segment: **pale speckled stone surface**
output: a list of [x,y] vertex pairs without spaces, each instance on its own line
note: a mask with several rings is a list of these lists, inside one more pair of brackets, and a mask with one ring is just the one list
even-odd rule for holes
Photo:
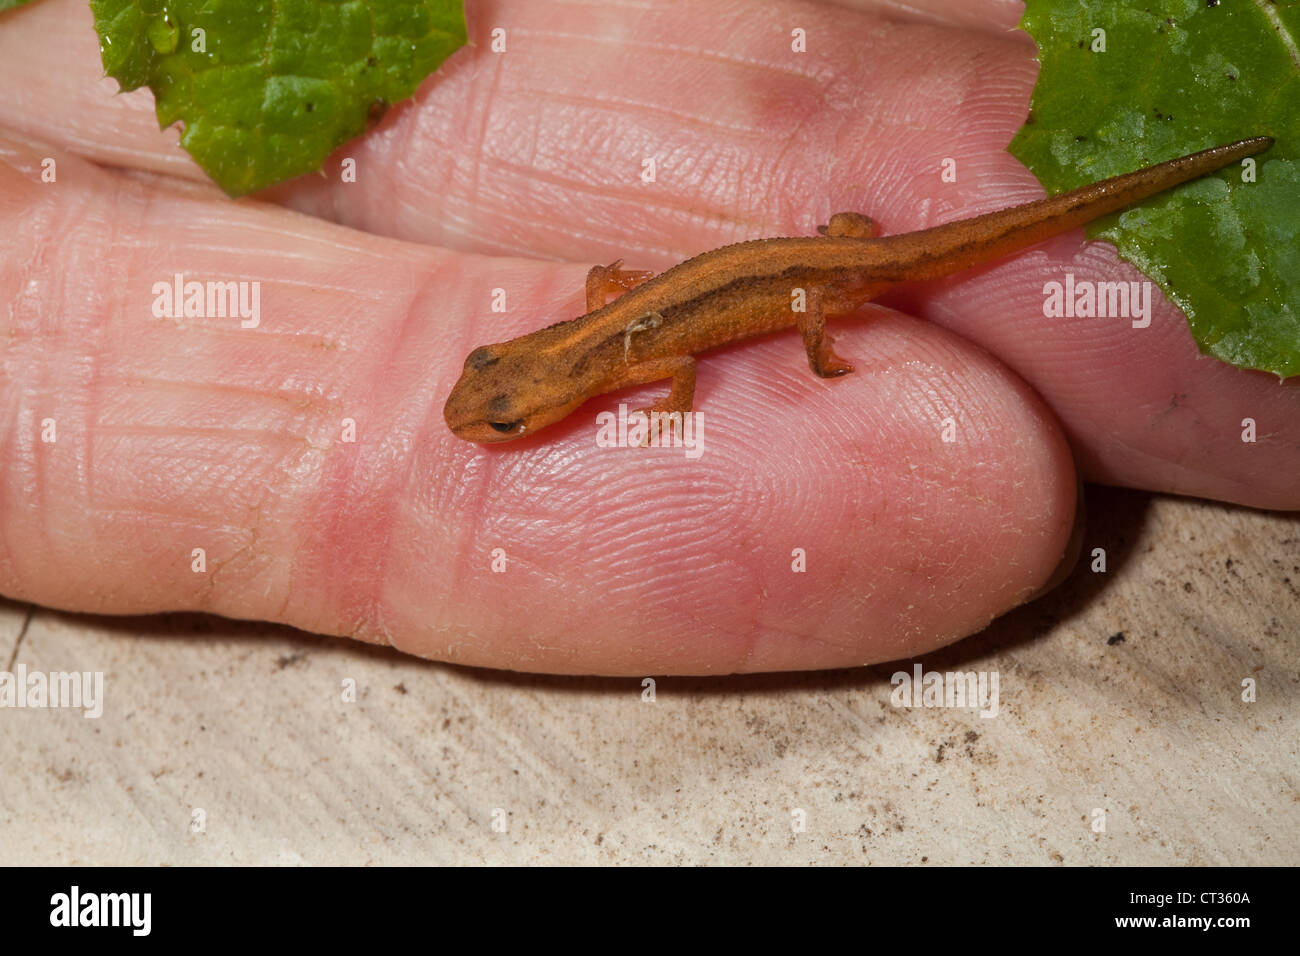
[[[642,703],[640,681],[544,677],[465,670],[284,628],[192,615],[113,619],[58,614],[0,600],[0,666],[7,662],[26,623],[16,659],[40,670],[103,669],[107,712],[96,721],[71,711],[0,711],[0,863],[761,863],[1300,864],[1300,517],[1090,487],[1088,548],[1107,547],[1110,571],[1102,577],[1081,566],[1059,592],[996,621],[985,633],[922,660],[926,669],[997,669],[1002,713],[988,720],[971,711],[893,708],[889,701],[891,665],[857,671],[658,681],[656,702]],[[355,679],[359,702],[341,703],[340,682]],[[1258,703],[1241,702],[1241,681],[1257,680]],[[188,832],[194,807],[206,811],[206,833]],[[807,811],[807,831],[792,833],[791,808]],[[495,808],[509,812],[508,833],[490,829]],[[1094,807],[1106,810],[1106,833],[1090,830]]]

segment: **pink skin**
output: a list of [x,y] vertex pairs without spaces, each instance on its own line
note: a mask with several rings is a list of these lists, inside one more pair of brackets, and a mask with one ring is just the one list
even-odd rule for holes
[[[475,41],[369,136],[339,151],[358,160],[358,183],[308,177],[267,197],[344,225],[211,195],[211,188],[103,170],[77,159],[199,178],[154,121],[147,95],[115,96],[100,78],[83,0],[44,0],[0,19],[0,129],[0,302],[0,535],[0,594],[62,608],[115,613],[194,608],[386,643],[425,657],[524,670],[642,674],[832,667],[906,657],[973,633],[1049,579],[1070,534],[1076,481],[1060,418],[1088,477],[1275,508],[1300,508],[1300,397],[1274,379],[1199,358],[1175,309],[1162,301],[1151,326],[1041,318],[1042,282],[1071,270],[1080,278],[1136,278],[1107,248],[1066,237],[971,276],[899,291],[889,301],[934,322],[874,309],[871,322],[834,322],[838,350],[858,371],[832,383],[812,377],[793,332],[703,358],[696,400],[707,416],[705,456],[594,448],[595,412],[659,395],[661,386],[595,400],[540,438],[486,450],[453,438],[440,410],[468,350],[579,313],[585,267],[625,255],[629,266],[661,267],[702,249],[756,235],[807,234],[836,209],[862,209],[897,233],[1040,196],[1032,177],[1000,149],[1024,114],[1035,70],[1025,38],[884,24],[842,9],[746,3],[737,18],[670,4],[638,30],[636,10],[472,4]],[[229,319],[153,319],[151,285],[173,275],[261,280],[261,327],[245,331]],[[802,59],[787,53],[791,23],[816,38]],[[661,156],[658,185],[639,183],[641,156]],[[494,24],[510,30],[506,56],[486,51]],[[690,36],[690,43],[610,42],[616,36]],[[1241,445],[1240,418],[1260,421],[1261,443]],[[38,181],[43,156],[58,158],[58,184]],[[939,182],[942,158],[958,161],[958,183]],[[488,311],[495,287],[507,289],[509,312]],[[42,419],[56,419],[59,441],[39,442]],[[807,573],[791,573],[793,549],[807,551]],[[189,569],[196,547],[207,549],[207,573]],[[338,441],[345,418],[357,422],[357,442]],[[489,571],[496,547],[506,550],[507,573]],[[956,442],[939,441],[946,417],[957,420]]]

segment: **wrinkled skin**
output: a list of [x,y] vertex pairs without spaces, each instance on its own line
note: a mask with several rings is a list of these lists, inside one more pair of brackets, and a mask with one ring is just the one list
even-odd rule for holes
[[[469,350],[581,313],[585,269],[624,256],[630,267],[659,269],[712,246],[765,235],[807,235],[834,210],[861,209],[893,234],[1028,200],[1042,191],[1003,147],[1025,115],[1036,68],[1013,3],[929,4],[921,23],[891,23],[843,7],[681,2],[651,11],[514,3],[470,4],[470,47],[366,137],[341,149],[327,171],[271,190],[268,203],[227,201],[155,124],[147,92],[118,96],[101,73],[85,0],[41,0],[0,17],[0,399],[0,594],[53,607],[115,614],[191,608],[387,643],[423,657],[526,670],[644,674],[831,667],[907,657],[970,634],[1041,588],[1062,561],[1075,513],[1076,462],[1083,478],[1274,508],[1300,508],[1300,389],[1199,356],[1177,311],[1161,299],[1149,330],[1110,321],[1042,318],[1042,283],[1070,269],[1079,279],[1138,279],[1107,247],[1071,234],[972,274],[896,292],[860,320],[833,321],[837,350],[857,371],[833,383],[811,377],[794,332],[704,355],[695,398],[708,423],[705,455],[594,447],[595,412],[656,399],[662,384],[596,400],[537,438],[485,449],[453,437],[441,408]],[[229,319],[155,319],[151,287],[175,274],[261,281],[261,325],[245,331]],[[515,29],[507,55],[487,53],[488,33],[499,22]],[[816,39],[799,59],[784,44],[795,21]],[[660,157],[658,183],[640,183],[641,157]],[[357,159],[358,182],[338,183],[339,157]],[[1242,418],[1260,422],[1260,443],[1240,442]],[[956,159],[958,183],[941,183],[938,164]],[[56,158],[58,183],[39,181],[44,158]],[[508,311],[490,311],[494,288],[507,289]],[[689,36],[689,43],[644,44],[644,36]],[[58,440],[40,440],[48,418]]]

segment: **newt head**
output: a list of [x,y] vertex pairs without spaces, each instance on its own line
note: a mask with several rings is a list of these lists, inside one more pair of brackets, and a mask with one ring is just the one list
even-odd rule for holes
[[444,408],[444,418],[450,429],[460,438],[479,443],[497,443],[521,438],[565,417],[588,397],[580,393],[575,399],[567,392],[557,392],[553,384],[557,380],[550,366],[530,348],[522,347],[516,342],[478,347],[466,357],[462,374],[450,393]]

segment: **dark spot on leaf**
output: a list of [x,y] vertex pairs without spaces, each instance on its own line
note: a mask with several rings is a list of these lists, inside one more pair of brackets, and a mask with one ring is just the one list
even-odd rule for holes
[[1125,642],[1125,636],[1123,631],[1116,633],[1107,639],[1108,646],[1113,646]]
[[305,112],[312,112],[314,109],[314,105],[310,102],[305,102]]
[[370,103],[367,112],[367,129],[371,128],[379,123],[389,109],[389,103],[380,97]]
[[1206,0],[1206,4],[1207,8],[1216,8],[1219,4],[1220,0]]

